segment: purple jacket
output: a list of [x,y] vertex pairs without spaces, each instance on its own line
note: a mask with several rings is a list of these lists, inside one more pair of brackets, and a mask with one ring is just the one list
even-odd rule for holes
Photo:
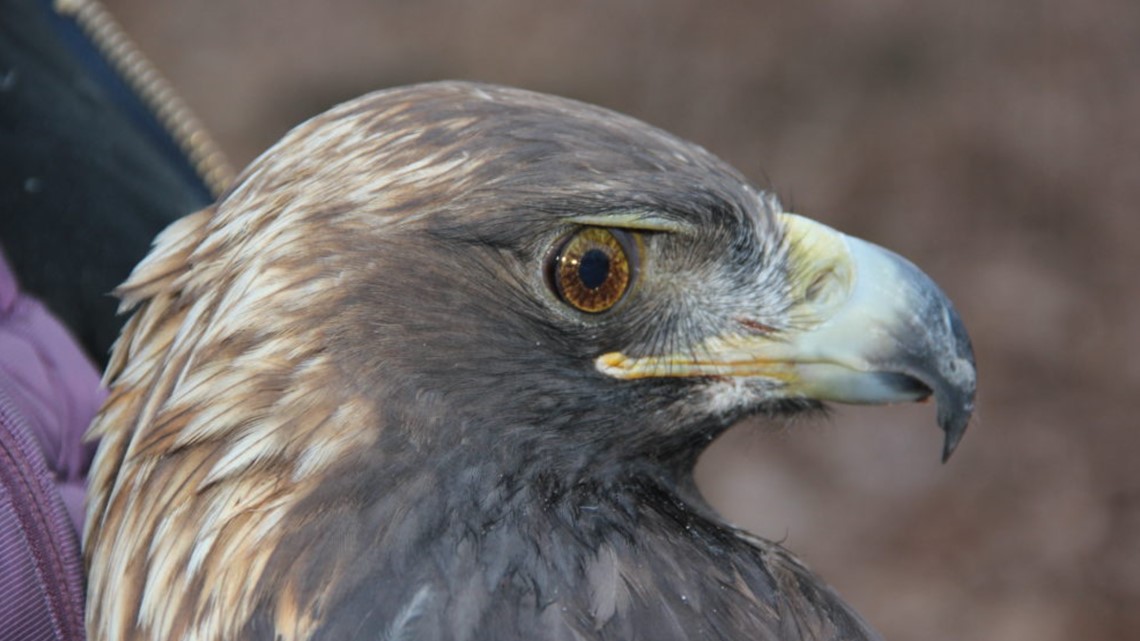
[[66,330],[40,302],[21,293],[16,280],[0,250],[0,631],[3,638],[23,641],[83,639],[84,581],[79,539],[82,524],[85,479],[95,446],[83,443],[82,436],[105,395],[97,371]]

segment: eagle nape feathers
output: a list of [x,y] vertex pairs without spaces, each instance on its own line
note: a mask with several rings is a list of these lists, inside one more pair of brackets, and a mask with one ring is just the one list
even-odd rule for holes
[[383,91],[346,103],[295,128],[249,167],[216,205],[173,223],[117,293],[132,312],[104,377],[111,393],[90,433],[101,440],[91,482],[84,550],[89,571],[88,633],[92,639],[337,639],[494,640],[875,639],[875,633],[823,583],[783,548],[730,527],[702,500],[691,477],[696,458],[710,441],[746,415],[791,413],[827,402],[884,403],[935,398],[948,456],[961,438],[973,409],[975,371],[969,340],[950,302],[924,274],[901,257],[791,213],[705,150],[625,116],[569,100],[491,85],[439,83]]

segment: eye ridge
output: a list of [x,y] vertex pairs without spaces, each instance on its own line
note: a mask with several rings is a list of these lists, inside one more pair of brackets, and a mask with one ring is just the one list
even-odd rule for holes
[[586,227],[576,231],[559,244],[549,270],[552,288],[561,300],[579,311],[590,313],[600,313],[608,310],[621,300],[628,289],[632,278],[630,243],[624,232],[603,227]]

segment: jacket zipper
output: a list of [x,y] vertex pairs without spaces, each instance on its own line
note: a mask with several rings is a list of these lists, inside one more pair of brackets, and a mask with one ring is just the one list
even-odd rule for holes
[[235,174],[226,157],[198,119],[165,79],[141,52],[120,26],[98,0],[54,0],[55,11],[74,20],[100,53],[138,96],[142,103],[148,107],[188,159],[198,175],[216,199],[233,182]]

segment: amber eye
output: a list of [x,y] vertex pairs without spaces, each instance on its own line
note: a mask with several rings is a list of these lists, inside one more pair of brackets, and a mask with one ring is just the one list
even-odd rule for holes
[[587,227],[576,232],[566,239],[554,254],[550,268],[550,277],[554,290],[563,301],[581,311],[589,313],[598,313],[610,309],[623,297],[631,282],[631,256],[633,249],[628,235],[623,232],[600,227]]

